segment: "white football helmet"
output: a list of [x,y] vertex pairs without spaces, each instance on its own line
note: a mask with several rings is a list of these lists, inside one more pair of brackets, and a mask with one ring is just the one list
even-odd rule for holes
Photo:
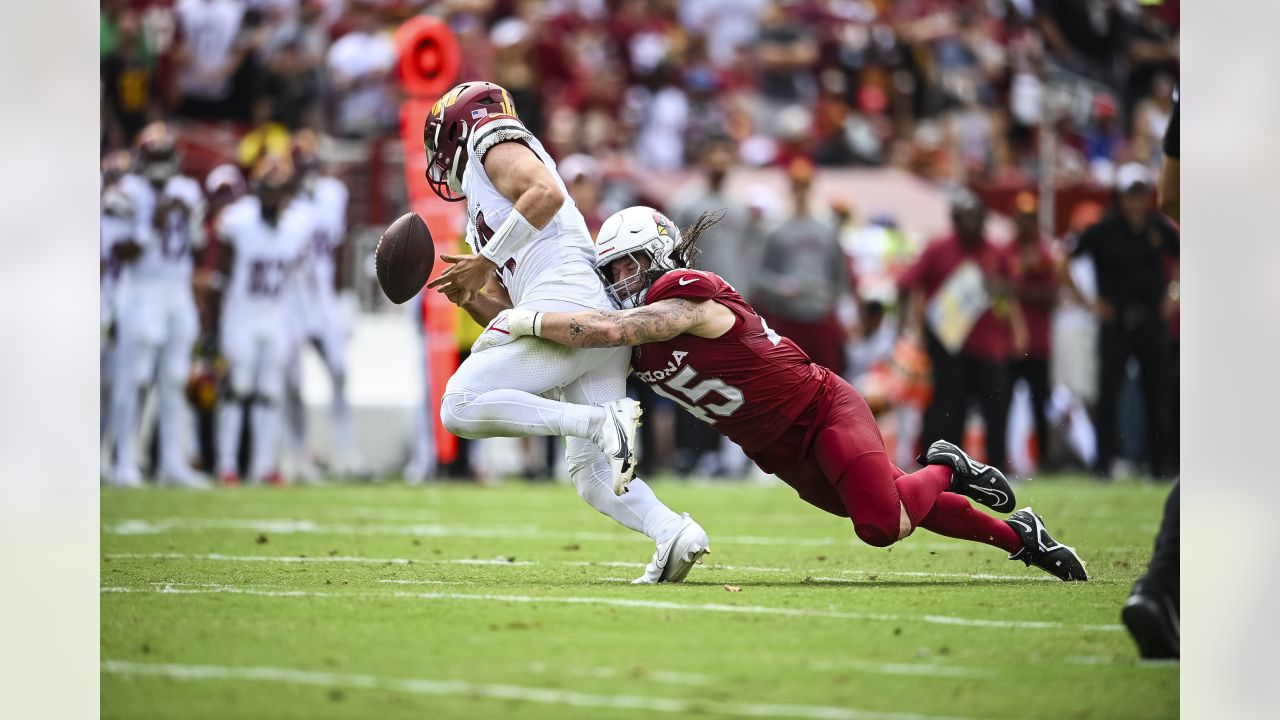
[[[680,266],[676,251],[682,236],[676,225],[661,212],[647,206],[633,206],[615,213],[604,222],[596,240],[597,256],[595,266],[604,283],[610,297],[620,308],[631,308],[642,304],[646,292],[657,277]],[[610,264],[622,257],[631,257],[641,268],[640,257],[648,257],[648,268],[622,278],[613,278]]]

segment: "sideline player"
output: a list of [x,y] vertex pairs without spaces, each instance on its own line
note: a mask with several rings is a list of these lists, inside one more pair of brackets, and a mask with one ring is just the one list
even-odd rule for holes
[[[451,202],[466,199],[469,219],[465,238],[476,256],[442,258],[454,265],[430,284],[479,319],[486,320],[508,305],[544,312],[602,309],[612,307],[595,273],[592,237],[548,154],[517,117],[509,92],[491,82],[466,82],[450,90],[434,105],[423,128],[430,186],[440,197]],[[634,443],[641,408],[624,394],[629,351],[622,349],[570,349],[538,338],[526,338],[463,362],[451,378],[441,399],[441,417],[446,430],[465,438],[545,436],[566,436],[568,473],[581,497],[602,513],[656,541],[655,555],[636,583],[678,582],[710,548],[706,532],[686,514],[678,515],[662,504],[643,481],[634,479]]]
[[336,258],[345,239],[348,192],[346,185],[339,179],[322,173],[314,133],[304,130],[295,135],[293,157],[298,186],[295,202],[310,203],[316,227],[309,237],[299,269],[289,287],[292,322],[297,336],[290,349],[286,374],[285,415],[287,445],[297,457],[300,478],[314,481],[316,472],[309,457],[305,411],[301,395],[301,357],[304,347],[309,344],[316,349],[329,372],[332,390],[332,440],[328,459],[329,469],[337,474],[358,474],[362,463],[358,460],[351,409],[347,396],[346,352],[347,330],[342,320],[336,295]]
[[219,345],[228,365],[228,394],[221,400],[218,412],[217,468],[222,485],[239,485],[237,463],[246,400],[251,409],[252,453],[248,476],[253,481],[282,484],[277,465],[278,426],[290,332],[288,324],[285,288],[296,269],[314,223],[308,204],[291,202],[292,169],[286,160],[270,157],[256,167],[252,181],[253,192],[226,208],[219,219],[218,234],[226,249],[219,259],[225,277]]
[[204,198],[198,181],[180,173],[181,162],[174,133],[163,123],[153,123],[142,130],[137,142],[136,172],[123,175],[118,184],[132,209],[132,232],[113,237],[112,258],[121,265],[115,302],[117,335],[111,421],[116,457],[110,480],[119,486],[138,486],[141,482],[136,453],[142,391],[151,386],[155,387],[158,410],[160,483],[191,487],[205,487],[206,481],[190,467],[183,453],[183,430],[191,425],[185,404],[184,391],[190,369],[191,350],[198,333],[198,319],[192,285],[193,249],[203,244]]
[[716,220],[705,215],[683,235],[664,215],[648,207],[632,207],[615,214],[601,227],[597,266],[610,294],[622,310],[551,313],[519,308],[498,315],[477,342],[475,354],[483,358],[493,348],[531,334],[573,347],[635,346],[633,364],[637,377],[734,441],[766,472],[775,474],[794,488],[802,499],[835,515],[852,518],[856,535],[871,546],[886,547],[908,536],[918,526],[945,536],[994,545],[1010,553],[1009,558],[1037,566],[1063,580],[1087,580],[1083,565],[1073,549],[1055,542],[1029,507],[1002,521],[976,509],[965,496],[1004,513],[1014,509],[1014,492],[998,469],[972,460],[954,444],[939,439],[919,461],[928,465],[915,473],[905,473],[889,462],[877,425],[864,399],[844,379],[810,360],[793,342],[774,333],[732,287],[713,273],[691,270],[697,236]]

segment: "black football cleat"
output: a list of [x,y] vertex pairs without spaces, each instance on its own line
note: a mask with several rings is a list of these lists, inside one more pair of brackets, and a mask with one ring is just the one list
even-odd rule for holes
[[917,458],[917,463],[923,465],[946,465],[953,469],[951,492],[964,495],[1001,513],[1009,513],[1016,505],[1014,491],[1002,472],[996,468],[974,460],[953,443],[943,440],[938,440],[931,444],[926,452]]
[[1035,565],[1064,581],[1084,581],[1088,579],[1084,568],[1084,564],[1073,548],[1056,542],[1047,532],[1040,517],[1027,507],[1012,514],[1005,522],[1019,534],[1024,546],[1021,550],[1009,556],[1009,560],[1021,560],[1027,565]]
[[1141,657],[1145,659],[1178,659],[1180,655],[1180,637],[1179,614],[1177,605],[1169,595],[1150,588],[1140,580],[1121,611],[1121,619],[1138,646]]

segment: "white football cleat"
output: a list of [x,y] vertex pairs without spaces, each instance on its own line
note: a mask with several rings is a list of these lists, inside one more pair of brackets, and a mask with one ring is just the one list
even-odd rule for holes
[[635,475],[635,456],[636,436],[642,413],[642,408],[638,402],[629,398],[623,398],[601,406],[606,413],[598,443],[609,460],[613,473],[613,490],[618,497],[627,492],[627,486]]
[[681,527],[670,539],[658,545],[652,560],[646,567],[643,575],[632,581],[632,584],[653,584],[661,582],[682,582],[695,564],[700,563],[703,556],[710,552],[709,538],[703,528],[685,512]]

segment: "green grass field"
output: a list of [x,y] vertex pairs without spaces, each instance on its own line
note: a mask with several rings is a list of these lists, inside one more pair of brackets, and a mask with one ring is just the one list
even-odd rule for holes
[[102,491],[102,717],[107,718],[575,718],[722,717],[851,718],[1157,718],[1178,716],[1178,665],[1140,663],[1118,620],[1119,607],[1147,560],[1167,488],[1124,484],[1104,488],[1084,480],[1041,480],[1019,487],[1019,505],[1033,504],[1059,540],[1077,546],[1093,581],[1066,585],[991,548],[939,538],[922,531],[886,551],[859,544],[849,523],[802,504],[789,488],[658,482],[656,492],[674,509],[691,512],[710,533],[713,551],[683,585],[629,586],[652,553],[652,544],[591,510],[565,485],[442,486],[414,489],[396,485],[192,492]]

